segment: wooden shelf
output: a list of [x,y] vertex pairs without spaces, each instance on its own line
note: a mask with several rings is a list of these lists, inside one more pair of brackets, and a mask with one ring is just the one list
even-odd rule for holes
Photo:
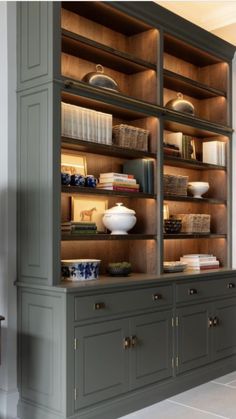
[[127,149],[115,146],[92,142],[66,137],[61,137],[61,144],[62,148],[81,151],[94,154],[102,154],[102,155],[132,158],[156,158],[156,155],[157,154],[139,150]]
[[220,234],[202,233],[185,233],[167,234],[165,232],[163,236],[165,240],[166,239],[170,240],[172,239],[176,240],[177,239],[184,239],[203,238],[210,239],[223,238],[227,238],[227,235],[225,234]]
[[61,240],[64,241],[73,241],[88,240],[99,241],[103,240],[107,241],[114,240],[125,240],[123,241],[132,240],[156,240],[156,236],[152,234],[137,234],[117,235],[113,235],[104,233],[90,234],[82,235],[84,234],[75,235],[63,233],[61,236]]
[[176,167],[180,167],[201,170],[221,170],[226,171],[226,167],[224,166],[211,164],[205,163],[195,160],[189,160],[178,157],[172,156],[165,156],[164,154],[164,164],[167,165]]
[[61,189],[62,193],[69,194],[81,194],[96,195],[117,196],[122,196],[130,198],[151,199],[156,199],[156,195],[139,192],[125,192],[119,191],[105,190],[101,190],[97,188],[82,187],[76,186],[68,186],[62,185]]
[[118,51],[110,47],[76,34],[63,29],[62,32],[62,51],[68,54],[76,56],[90,61],[96,63],[101,63],[105,66],[126,74],[131,74],[143,71],[149,69],[156,71],[156,67],[154,64],[147,62],[132,55],[124,52]]
[[181,75],[165,69],[163,72],[164,82],[164,87],[172,90],[179,91],[184,94],[194,97],[198,99],[205,99],[220,96],[226,97],[226,92],[208,86],[188,78]]
[[164,200],[171,201],[187,202],[200,203],[206,203],[213,204],[226,205],[226,201],[225,200],[221,200],[210,198],[196,198],[188,196],[180,196],[166,195],[165,193],[164,198]]

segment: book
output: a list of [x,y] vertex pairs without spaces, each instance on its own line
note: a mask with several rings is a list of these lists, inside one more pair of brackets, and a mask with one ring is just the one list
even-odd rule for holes
[[110,178],[112,177],[131,178],[131,179],[135,177],[134,176],[133,174],[119,173],[112,172],[109,172],[105,173],[100,173],[100,178],[104,178],[106,177]]
[[154,164],[153,160],[147,160],[147,192],[151,194],[155,193],[154,192]]
[[169,144],[170,145],[174,145],[179,151],[182,158],[187,159],[191,159],[194,153],[193,144],[192,146],[193,141],[193,137],[188,135],[186,135],[181,132],[173,132],[165,135],[165,143]]
[[99,183],[97,184],[97,188],[103,188],[109,186],[119,186],[126,187],[130,188],[139,189],[139,184],[135,183],[121,182],[105,182],[107,183],[103,182],[105,183]]
[[137,184],[136,179],[132,178],[122,177],[117,177],[113,176],[115,177],[100,177],[99,179],[99,183],[101,184],[103,183],[116,182],[130,184]]
[[123,166],[123,171],[128,174],[133,176],[137,181],[140,186],[140,191],[146,193],[148,193],[149,188],[148,187],[148,180],[147,161],[149,160],[143,159],[134,159],[132,160],[126,161]]
[[220,165],[225,166],[226,164],[226,145],[225,143],[220,141],[214,140],[215,141],[211,141],[203,142],[202,147],[202,160],[204,163]]
[[130,187],[120,186],[107,186],[99,189],[108,190],[120,191],[127,192],[137,192],[135,193],[139,192],[139,189]]

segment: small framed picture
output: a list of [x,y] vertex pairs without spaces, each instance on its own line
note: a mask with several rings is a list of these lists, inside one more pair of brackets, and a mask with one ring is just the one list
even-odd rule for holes
[[107,231],[102,221],[103,216],[105,211],[108,207],[108,201],[101,197],[92,198],[84,197],[72,197],[72,212],[71,217],[72,221],[83,222],[95,222],[97,227],[97,231],[103,233]]
[[87,168],[86,157],[81,155],[77,155],[71,154],[62,153],[61,158],[61,172],[63,173],[67,173],[71,175],[76,174],[80,174],[84,176],[88,175],[87,174]]

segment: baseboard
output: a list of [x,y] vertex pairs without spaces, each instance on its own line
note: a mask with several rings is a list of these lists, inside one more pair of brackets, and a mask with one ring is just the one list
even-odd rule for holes
[[26,401],[19,402],[19,411],[18,416],[22,419],[95,419],[116,419],[122,416],[143,408],[199,385],[236,370],[236,356],[234,356],[214,363],[195,370],[153,385],[146,386],[138,390],[127,393],[115,398],[86,408],[69,417],[59,416],[53,412],[45,410]]
[[19,397],[19,394],[17,390],[7,391],[0,389],[0,419],[16,419],[17,417],[17,405]]

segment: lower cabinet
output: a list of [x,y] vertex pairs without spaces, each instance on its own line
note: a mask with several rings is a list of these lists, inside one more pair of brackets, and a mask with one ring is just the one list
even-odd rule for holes
[[177,308],[175,321],[176,325],[176,372],[179,374],[231,355],[236,354],[236,298],[229,298],[208,303],[198,304]]
[[171,326],[172,310],[142,315],[119,320],[102,322],[97,324],[74,327],[76,347],[75,354],[75,411],[84,407],[115,396],[133,389],[162,380],[172,375],[173,331]]

